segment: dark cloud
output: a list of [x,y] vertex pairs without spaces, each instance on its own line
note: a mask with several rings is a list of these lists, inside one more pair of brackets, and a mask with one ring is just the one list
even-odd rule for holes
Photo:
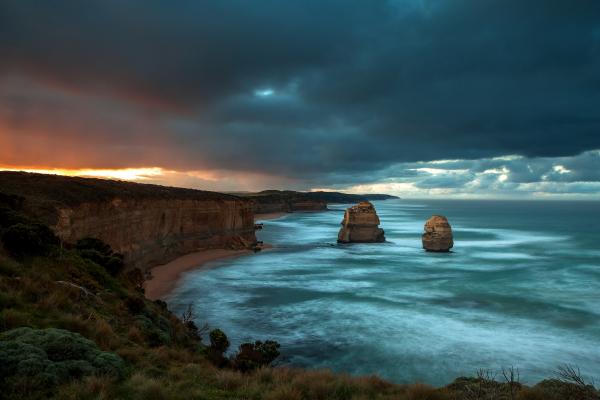
[[[394,164],[447,158],[488,160],[468,166],[472,173],[503,167],[501,162],[490,157],[512,154],[535,158],[573,156],[600,146],[600,2],[593,0],[568,1],[550,0],[430,0],[350,1],[335,0],[271,1],[122,1],[112,0],[39,2],[27,0],[3,0],[0,5],[0,139],[23,152],[13,158],[40,158],[34,144],[53,141],[58,149],[90,148],[83,160],[69,160],[94,166],[153,165],[176,169],[213,168],[247,170],[302,179],[315,185],[359,181],[390,173]],[[598,180],[598,170],[564,161],[573,176],[550,169],[541,161],[511,166],[511,183],[537,182],[543,174],[549,180]],[[455,187],[464,184],[464,174],[420,180],[421,187]],[[59,154],[45,162],[57,166],[66,159]]]

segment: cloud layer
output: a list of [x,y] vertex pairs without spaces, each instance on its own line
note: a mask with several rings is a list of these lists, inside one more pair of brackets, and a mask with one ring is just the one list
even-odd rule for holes
[[[345,1],[340,0],[268,1],[162,1],[126,2],[111,0],[37,2],[28,0],[4,0],[0,5],[0,164],[70,168],[158,167],[175,171],[223,170],[277,177],[277,182],[292,182],[295,188],[354,185],[406,176],[419,190],[464,188],[479,178],[482,191],[489,176],[477,167],[509,153],[520,156],[498,190],[510,190],[509,184],[528,185],[552,181],[574,191],[583,190],[571,183],[600,181],[588,165],[598,165],[589,151],[600,148],[600,7],[599,1],[435,0]],[[464,172],[425,175],[408,167],[413,163],[442,159],[469,160]],[[555,158],[571,172],[547,171],[543,163]]]

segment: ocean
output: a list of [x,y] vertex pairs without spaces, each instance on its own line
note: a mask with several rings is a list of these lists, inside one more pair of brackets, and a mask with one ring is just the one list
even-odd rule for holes
[[[569,364],[579,367],[584,376],[600,380],[600,202],[528,201],[442,201],[388,200],[374,202],[387,238],[386,243],[337,245],[336,238],[346,205],[330,205],[326,212],[289,214],[277,220],[265,221],[264,229],[258,232],[259,239],[274,245],[274,249],[250,256],[213,262],[205,268],[186,273],[167,300],[171,309],[180,314],[192,303],[198,325],[205,323],[223,330],[229,336],[233,350],[243,341],[273,339],[281,344],[280,364],[314,368],[325,368],[357,375],[375,374],[398,383],[417,381],[441,386],[462,375],[474,375],[479,368],[498,371],[503,367],[518,367],[522,383],[533,383],[555,375],[558,365]],[[427,253],[420,248],[424,222],[433,214],[446,215],[453,229],[455,246],[451,253]]]

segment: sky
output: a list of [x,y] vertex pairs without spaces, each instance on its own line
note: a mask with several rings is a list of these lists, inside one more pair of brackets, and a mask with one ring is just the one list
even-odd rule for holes
[[274,188],[304,190],[326,189],[353,192],[382,192],[408,197],[493,198],[567,198],[600,199],[600,2],[596,0],[359,0],[214,0],[154,0],[134,1],[112,0],[1,0],[0,5],[0,169],[17,169],[74,175],[97,176],[222,191],[250,191]]

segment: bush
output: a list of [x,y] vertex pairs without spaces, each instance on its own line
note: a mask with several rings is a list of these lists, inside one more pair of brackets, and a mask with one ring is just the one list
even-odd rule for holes
[[127,308],[131,314],[141,314],[146,308],[146,306],[144,300],[138,297],[128,297],[125,301],[124,303]]
[[165,322],[161,320],[156,324],[149,318],[143,315],[137,315],[135,318],[136,326],[141,330],[145,337],[148,345],[152,347],[155,347],[171,343],[170,328],[170,324],[167,320],[167,326],[164,326]]
[[105,268],[111,275],[115,276],[124,268],[123,255],[113,252],[110,246],[99,239],[87,237],[77,241],[76,248],[80,256],[93,262]]
[[219,329],[213,329],[209,334],[210,342],[210,346],[207,350],[207,354],[208,358],[215,366],[219,367],[223,367],[228,365],[228,360],[224,356],[224,354],[230,346],[230,342],[224,332]]
[[0,228],[7,228],[18,223],[22,223],[26,224],[30,223],[29,219],[22,214],[10,208],[0,205]]
[[102,352],[95,343],[76,333],[60,329],[43,329],[19,328],[3,333],[0,337],[0,375],[4,380],[4,384],[10,387],[16,384],[26,382],[28,387],[47,388],[74,378],[98,374],[120,377],[124,374],[124,364],[121,358],[114,353]]
[[[125,276],[126,280],[139,292],[144,293],[143,285],[145,281],[144,273],[138,268],[134,268],[126,273]],[[166,308],[166,302],[165,304],[165,310]]]
[[2,235],[2,242],[6,250],[13,256],[19,258],[29,255],[44,255],[48,253],[52,246],[58,245],[59,241],[50,228],[42,224],[35,223],[31,224],[18,223],[11,226],[4,231]]
[[224,332],[219,329],[214,329],[209,333],[210,341],[210,347],[215,350],[221,352],[221,354],[225,353],[229,347],[230,343],[227,337]]
[[233,359],[234,367],[242,371],[250,371],[260,367],[269,365],[280,355],[279,350],[280,345],[275,341],[268,340],[264,342],[258,341],[251,343],[244,343],[240,345],[239,350]]

